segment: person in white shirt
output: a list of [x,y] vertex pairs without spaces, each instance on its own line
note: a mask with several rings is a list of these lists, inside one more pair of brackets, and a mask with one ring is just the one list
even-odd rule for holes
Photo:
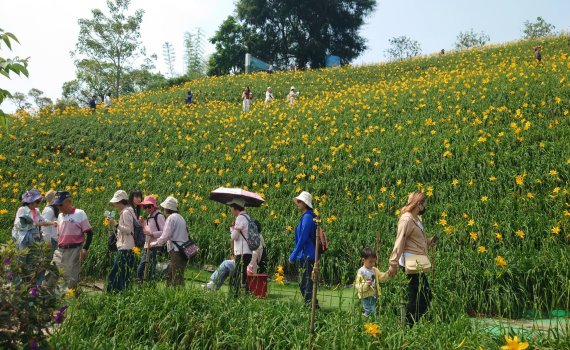
[[236,267],[232,274],[230,282],[230,287],[235,297],[239,295],[240,288],[245,288],[245,286],[247,275],[247,267],[250,263],[252,258],[252,253],[246,240],[249,236],[249,216],[245,211],[245,201],[239,198],[235,198],[227,204],[231,207],[231,212],[236,218],[230,229],[230,236]]
[[164,209],[164,213],[166,219],[162,234],[156,241],[150,244],[151,247],[160,246],[166,243],[170,259],[169,272],[167,279],[167,285],[172,286],[180,286],[184,284],[184,273],[188,260],[183,252],[179,251],[178,245],[181,245],[189,240],[186,222],[182,216],[178,212],[178,202],[176,198],[172,197],[168,197],[159,205]]
[[[42,216],[46,221],[51,222],[57,221],[57,218],[59,214],[59,211],[57,207],[53,205],[54,198],[55,200],[56,191],[50,189],[45,195],[46,206],[44,208],[42,212]],[[41,230],[42,234],[42,238],[44,242],[49,243],[52,249],[52,256],[57,246],[58,235],[57,232],[57,226],[42,226]]]
[[297,98],[299,94],[298,91],[297,93],[294,86],[291,86],[290,91],[287,97],[288,100],[290,105],[293,105],[295,101],[296,97]]
[[273,101],[274,97],[273,93],[272,92],[272,88],[270,87],[268,87],[266,91],[265,105],[267,106]]
[[137,221],[136,215],[133,208],[129,204],[129,198],[127,193],[123,190],[117,190],[110,201],[117,209],[120,213],[118,224],[112,217],[108,219],[109,225],[117,227],[115,233],[117,240],[116,245],[118,250],[115,256],[114,263],[108,278],[107,291],[110,292],[123,290],[129,286],[132,274],[135,268],[135,259],[133,249],[135,247],[134,238],[134,221]]
[[105,95],[104,99],[103,103],[104,101],[104,108],[106,109],[111,107],[112,106],[112,102],[111,98],[108,93],[107,95]]

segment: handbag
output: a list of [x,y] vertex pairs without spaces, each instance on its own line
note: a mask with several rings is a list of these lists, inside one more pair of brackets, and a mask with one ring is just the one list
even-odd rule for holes
[[112,231],[108,237],[107,247],[109,252],[115,252],[118,250],[117,247],[117,238],[115,233],[113,232]]
[[422,272],[426,272],[431,270],[432,266],[428,256],[426,255],[410,255],[404,257],[405,261],[405,270],[406,274],[416,274]]
[[189,240],[185,242],[182,244],[178,244],[178,242],[174,241],[171,242],[178,248],[178,252],[182,255],[183,258],[188,260],[194,257],[199,251],[199,247],[190,239]]

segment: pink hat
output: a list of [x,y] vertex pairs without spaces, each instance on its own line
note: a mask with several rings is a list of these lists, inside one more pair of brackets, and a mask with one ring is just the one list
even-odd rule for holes
[[138,206],[151,205],[156,208],[157,206],[156,198],[154,196],[150,195],[149,195],[144,198],[144,200]]

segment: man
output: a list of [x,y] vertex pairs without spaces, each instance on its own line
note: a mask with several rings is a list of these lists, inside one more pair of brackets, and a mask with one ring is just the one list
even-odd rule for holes
[[[87,257],[89,247],[91,243],[93,234],[92,228],[84,211],[73,206],[71,195],[68,191],[57,191],[53,205],[59,208],[58,225],[58,245],[53,257],[52,262],[61,270],[63,270],[63,277],[66,286],[71,289],[75,289],[79,282],[79,278],[81,262]],[[48,278],[48,286],[51,288],[55,287],[57,276],[50,275]]]
[[97,96],[93,95],[91,99],[88,103],[90,108],[94,111],[95,111],[97,104]]

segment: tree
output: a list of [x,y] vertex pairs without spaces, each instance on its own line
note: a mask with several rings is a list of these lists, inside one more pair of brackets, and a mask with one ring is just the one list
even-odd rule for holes
[[385,50],[385,55],[388,59],[395,60],[414,57],[421,53],[421,47],[418,41],[417,41],[405,36],[400,36],[389,39],[390,47],[389,49]]
[[456,39],[455,48],[459,50],[467,49],[473,47],[481,47],[490,41],[490,37],[483,32],[477,33],[472,29],[464,32],[459,33]]
[[167,42],[166,41],[163,45],[163,56],[168,72],[168,77],[171,78],[175,77],[176,75],[174,67],[175,61],[175,53],[171,43]]
[[[23,59],[18,57],[6,58],[0,56],[0,74],[8,78],[10,78],[11,73],[28,77],[28,69],[27,71],[28,58]],[[15,35],[0,28],[0,50],[3,44],[10,50],[12,50],[12,42],[20,43]],[[0,88],[0,104],[7,98],[12,96],[8,90]],[[0,108],[0,126],[7,127],[7,122],[6,117],[3,111]]]
[[[65,100],[73,101],[86,104],[93,95],[100,96],[102,99],[104,95],[109,94],[114,82],[114,68],[112,64],[103,62],[93,59],[81,59],[75,61],[76,69],[76,79],[64,83],[62,87],[62,95]],[[123,87],[123,83],[120,85]]]
[[204,76],[206,72],[206,65],[204,57],[204,36],[201,29],[197,27],[195,33],[186,32],[184,39],[184,57],[186,65],[186,75],[191,79]]
[[53,102],[50,98],[43,95],[44,93],[43,91],[36,88],[32,88],[28,93],[28,96],[31,97],[34,102],[39,110],[41,110],[46,107],[53,104]]
[[80,32],[76,48],[77,53],[86,55],[89,59],[97,61],[100,65],[111,65],[114,94],[117,98],[121,92],[121,86],[124,72],[139,56],[145,54],[145,50],[140,41],[140,28],[144,12],[140,9],[135,11],[133,16],[126,16],[131,0],[107,0],[107,6],[110,14],[108,18],[100,9],[92,9],[92,19],[79,19]]
[[553,34],[554,34],[555,26],[546,22],[542,17],[537,17],[536,22],[524,21],[524,27],[523,31],[524,35],[523,38],[525,39],[538,38]]
[[[243,66],[245,53],[247,52],[265,61],[280,64],[296,63],[300,67],[323,67],[326,54],[334,54],[340,56],[343,63],[348,63],[366,49],[365,40],[359,34],[360,27],[364,24],[364,19],[375,9],[376,0],[320,0],[306,1],[284,0],[238,0],[236,4],[236,17],[230,17],[223,22],[215,36],[209,40],[218,48],[210,59],[210,71],[221,68],[235,67]],[[230,57],[232,61],[222,62]],[[232,42],[232,38],[239,40]]]
[[243,71],[245,56],[247,52],[247,48],[245,44],[245,29],[240,25],[235,17],[229,16],[221,25],[216,33],[209,41],[215,45],[215,51],[210,57],[208,61],[208,75],[221,75],[233,72],[237,73]]
[[32,106],[30,102],[29,103],[26,94],[19,92],[15,92],[9,98],[12,103],[16,106],[17,110],[18,111],[27,110],[31,108]]

